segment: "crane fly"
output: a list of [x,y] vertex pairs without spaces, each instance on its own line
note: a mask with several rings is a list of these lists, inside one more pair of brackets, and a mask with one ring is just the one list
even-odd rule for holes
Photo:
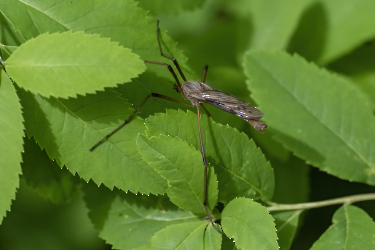
[[[178,103],[190,107],[197,107],[198,126],[200,146],[204,167],[204,181],[203,204],[207,213],[207,217],[211,222],[214,225],[213,219],[206,205],[207,203],[207,161],[204,148],[200,123],[200,106],[209,114],[209,112],[203,107],[202,103],[207,103],[220,109],[240,117],[247,122],[251,124],[254,128],[262,133],[267,126],[259,120],[263,117],[263,113],[255,107],[244,101],[231,95],[227,94],[204,83],[209,65],[205,65],[201,81],[187,81],[176,59],[163,53],[160,40],[159,25],[159,21],[158,19],[156,30],[158,43],[161,56],[165,57],[172,60],[184,82],[181,84],[174,70],[169,64],[160,62],[146,60],[143,62],[160,65],[167,67],[175,79],[174,88],[177,92],[180,92],[185,100],[189,100],[192,104],[187,104],[175,99],[161,94],[153,93],[149,94],[123,123],[110,133],[107,135],[90,149],[91,152],[97,147],[104,142],[111,136],[131,121],[131,120],[139,110],[147,101],[151,97],[155,97],[164,99]],[[220,231],[214,226],[216,230]]]

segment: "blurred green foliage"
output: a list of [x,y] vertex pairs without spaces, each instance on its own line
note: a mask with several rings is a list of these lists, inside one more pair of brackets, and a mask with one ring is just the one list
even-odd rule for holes
[[[0,249],[16,250],[27,249],[33,250],[48,249],[65,250],[70,249],[85,250],[96,250],[111,249],[104,241],[98,238],[98,232],[94,230],[90,221],[87,216],[88,211],[82,199],[80,192],[76,193],[69,203],[54,204],[50,201],[43,198],[21,178],[20,188],[16,195],[16,199],[12,204],[12,209],[4,220],[0,228]],[[52,167],[58,168],[56,165]]]

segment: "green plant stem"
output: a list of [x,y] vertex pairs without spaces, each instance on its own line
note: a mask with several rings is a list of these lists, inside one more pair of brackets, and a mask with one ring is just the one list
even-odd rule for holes
[[369,194],[364,194],[348,196],[345,197],[328,200],[315,202],[302,203],[292,204],[285,204],[271,203],[271,206],[267,207],[268,211],[290,210],[308,209],[321,207],[333,205],[338,204],[348,204],[361,201],[370,200],[375,200],[375,193],[371,193]]

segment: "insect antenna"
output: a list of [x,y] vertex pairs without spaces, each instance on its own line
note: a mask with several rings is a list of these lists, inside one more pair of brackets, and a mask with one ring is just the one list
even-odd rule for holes
[[205,81],[205,80],[208,68],[208,65],[205,65],[203,72],[202,78],[201,81],[203,84]]

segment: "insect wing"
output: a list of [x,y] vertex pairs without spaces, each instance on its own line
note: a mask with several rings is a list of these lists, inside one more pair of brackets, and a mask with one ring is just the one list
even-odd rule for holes
[[199,94],[196,92],[191,94],[192,97],[203,103],[207,103],[225,111],[240,117],[244,119],[251,119],[258,120],[263,117],[263,113],[248,103],[242,100],[218,90],[207,90]]

